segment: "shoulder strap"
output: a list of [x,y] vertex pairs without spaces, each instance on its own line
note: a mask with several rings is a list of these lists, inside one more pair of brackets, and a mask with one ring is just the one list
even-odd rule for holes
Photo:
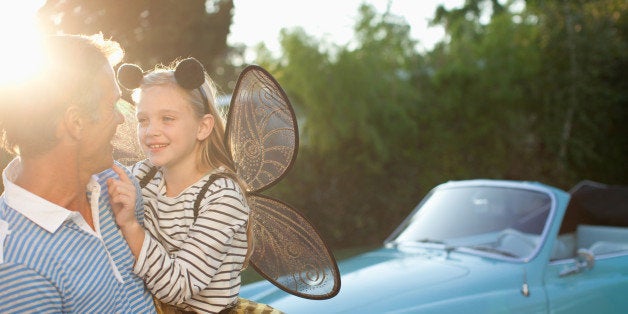
[[194,204],[194,219],[196,219],[198,215],[198,213],[200,209],[200,205],[208,189],[211,185],[216,180],[220,178],[230,178],[229,174],[223,173],[213,173],[215,174],[211,174],[207,181],[202,187],[197,195],[197,197]]
[[146,174],[140,181],[139,184],[141,188],[144,188],[148,183],[154,177],[157,172],[158,168],[153,166],[150,169]]
[[216,174],[212,174],[208,179],[207,181],[202,187],[197,195],[197,197],[194,204],[194,220],[196,220],[198,213],[200,209],[200,204],[210,185],[217,179],[217,175]]

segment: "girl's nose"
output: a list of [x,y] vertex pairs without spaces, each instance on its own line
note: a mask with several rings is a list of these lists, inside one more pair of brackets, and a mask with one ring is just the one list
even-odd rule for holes
[[148,122],[144,122],[143,124],[144,125],[140,127],[143,128],[143,133],[147,136],[155,136],[159,134],[159,128],[157,124]]

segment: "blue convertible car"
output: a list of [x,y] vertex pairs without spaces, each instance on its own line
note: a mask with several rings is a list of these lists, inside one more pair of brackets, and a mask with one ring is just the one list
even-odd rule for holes
[[628,313],[628,188],[583,181],[567,192],[541,183],[494,180],[469,180],[444,183],[434,188],[379,249],[340,262],[341,288],[337,296],[324,300],[311,300],[289,294],[264,281],[245,285],[240,293],[243,297],[268,304],[287,313],[589,313]]

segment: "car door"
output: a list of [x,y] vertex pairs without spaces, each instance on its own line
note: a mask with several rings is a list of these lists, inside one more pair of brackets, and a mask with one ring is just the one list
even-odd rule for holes
[[548,266],[545,276],[546,289],[548,297],[548,302],[551,313],[626,313],[628,309],[628,299],[626,299],[626,291],[628,291],[628,250],[620,253],[592,255],[593,261],[591,268],[582,265],[578,271],[576,265],[578,258],[572,258],[551,262]]

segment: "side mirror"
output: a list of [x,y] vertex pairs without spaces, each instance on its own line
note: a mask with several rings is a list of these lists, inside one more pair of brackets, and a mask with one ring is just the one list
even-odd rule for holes
[[583,272],[585,270],[589,270],[593,268],[595,263],[595,257],[592,251],[588,249],[582,248],[577,250],[577,256],[575,259],[575,265],[572,266],[560,272],[559,275],[561,277],[572,275]]
[[592,269],[595,263],[595,259],[594,254],[591,250],[583,248],[579,248],[577,252],[577,259],[576,257],[577,265],[582,269],[588,269],[586,270]]

